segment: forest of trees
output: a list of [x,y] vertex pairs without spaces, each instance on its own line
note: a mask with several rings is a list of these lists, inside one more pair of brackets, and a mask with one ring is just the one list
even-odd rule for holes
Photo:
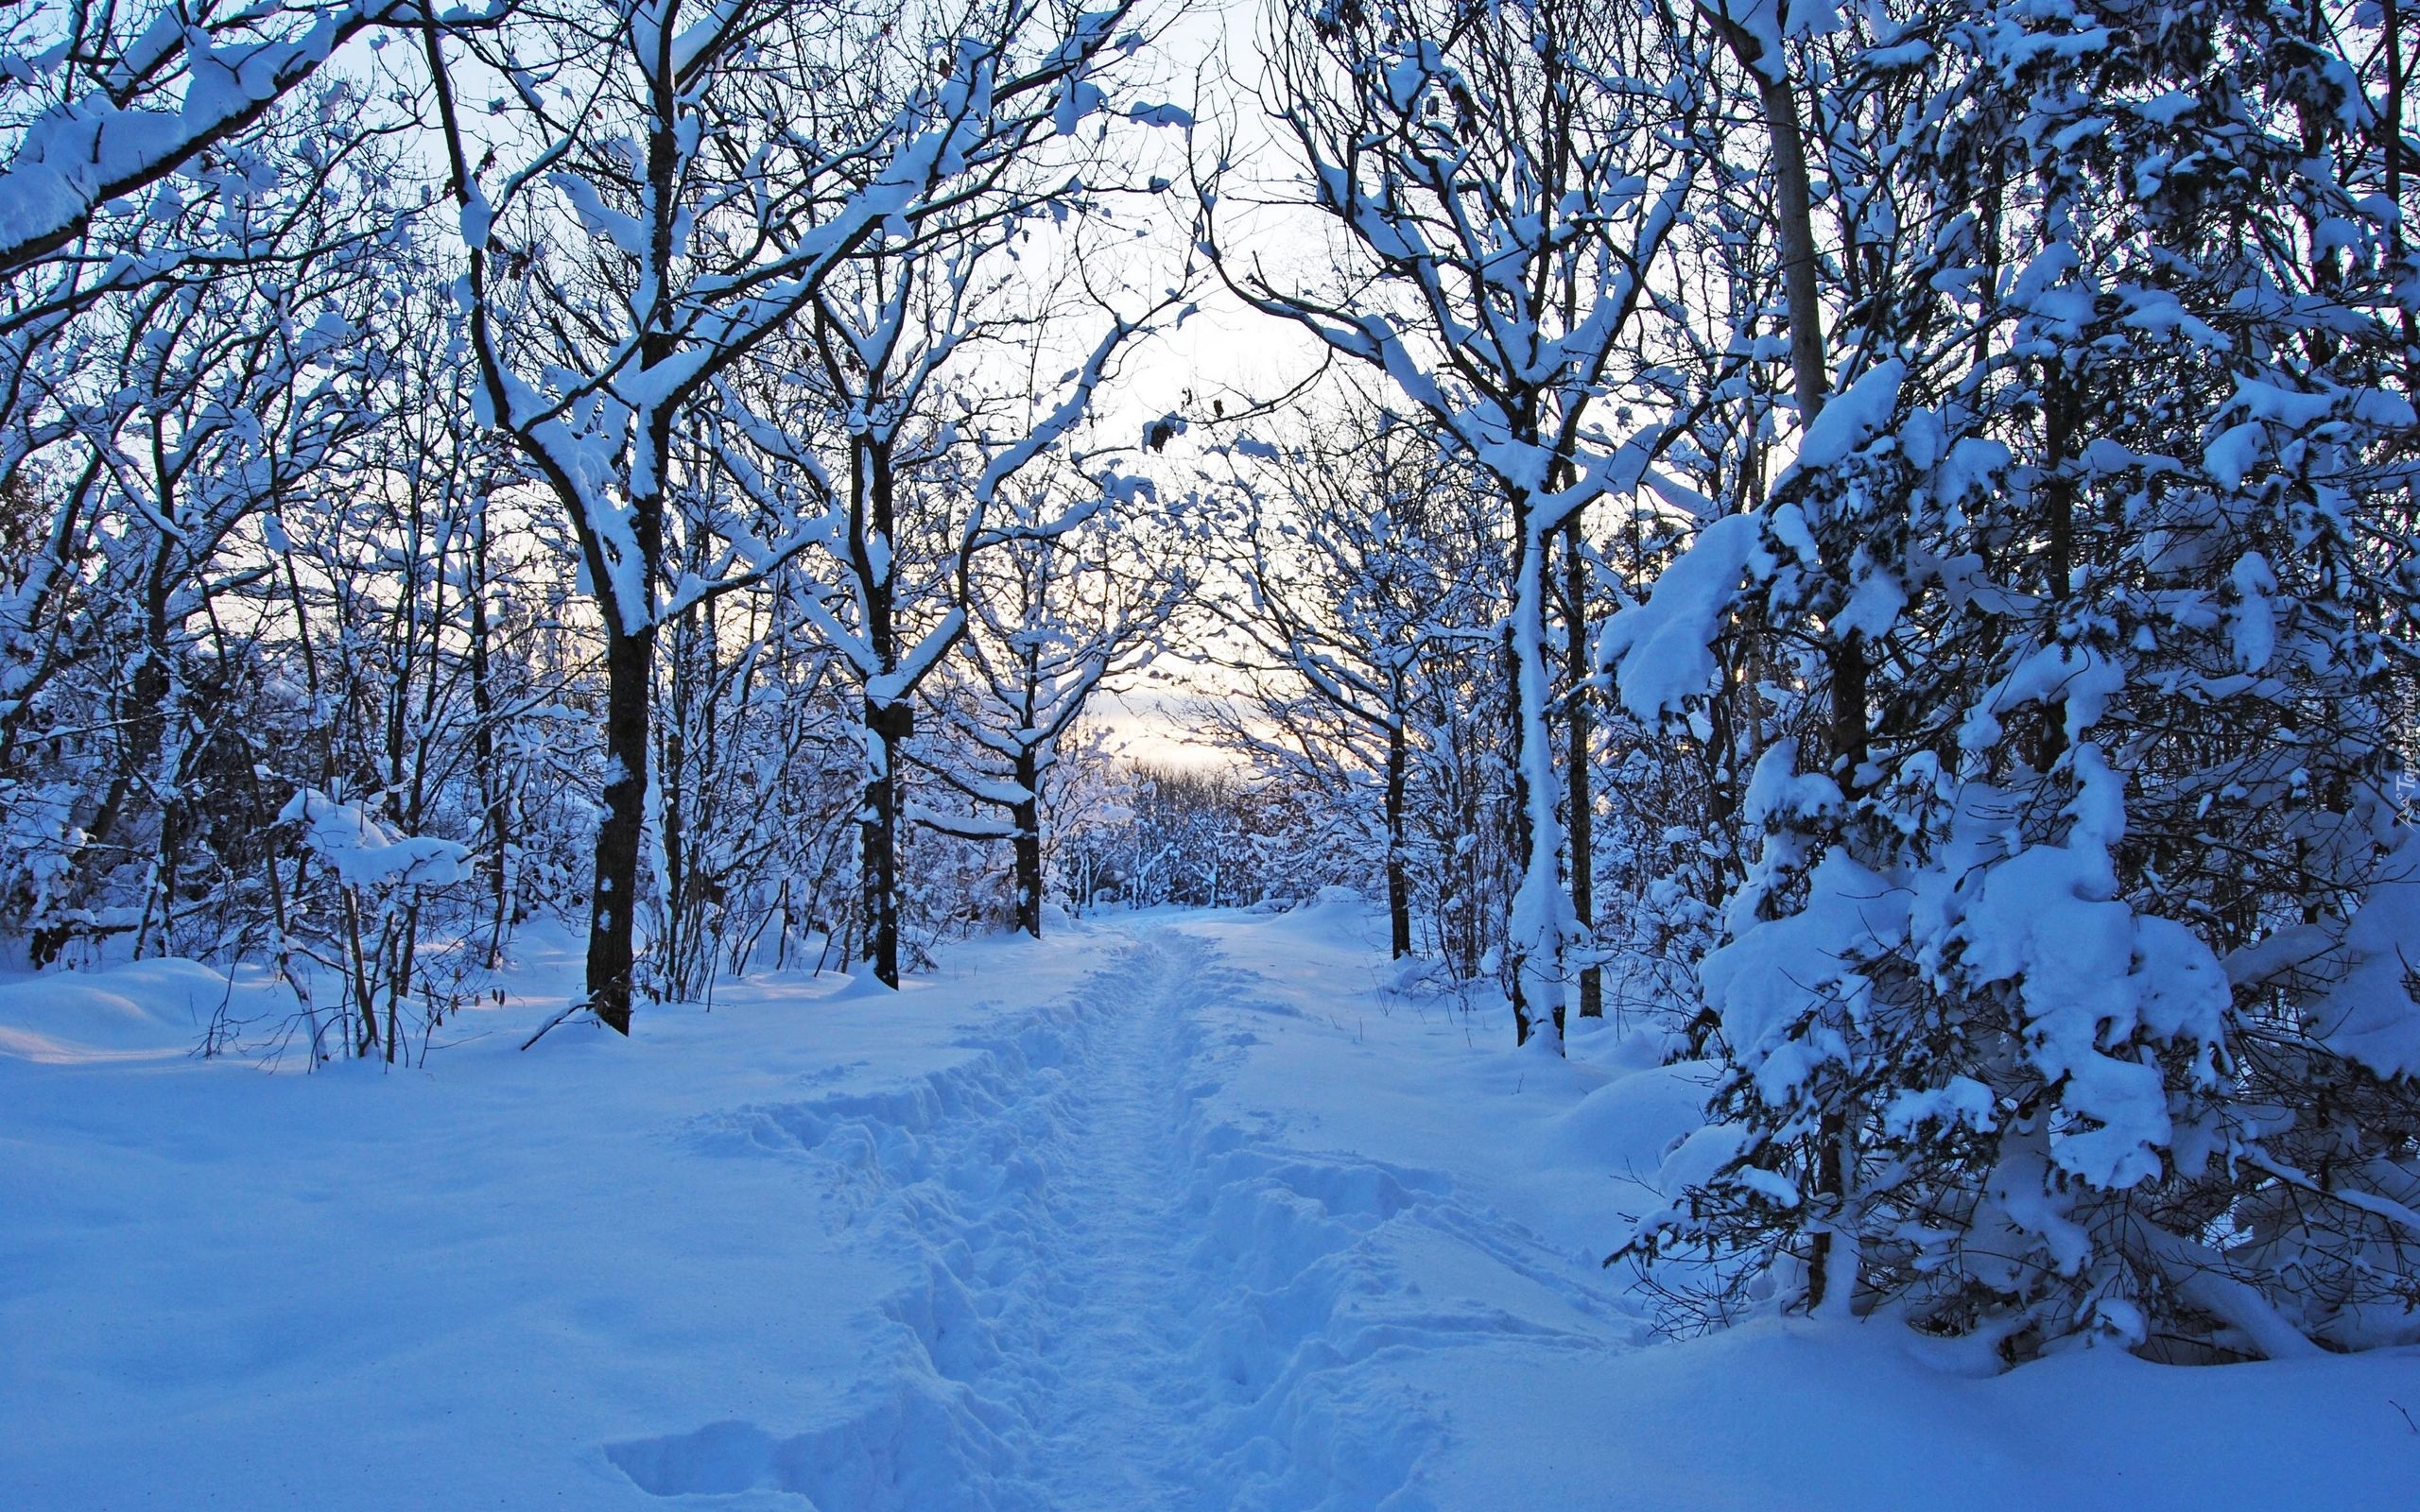
[[[480,990],[537,919],[585,932],[586,1011],[614,1027],[735,972],[850,963],[894,987],[940,938],[1118,905],[1283,903],[1340,884],[1383,902],[1408,989],[1501,993],[1525,1047],[1551,1056],[1579,1019],[1616,1017],[1720,1069],[1703,1173],[1621,1253],[1691,1321],[1776,1297],[1816,1312],[1893,1307],[2018,1357],[2083,1332],[2179,1360],[2372,1344],[2420,1303],[2420,858],[2409,788],[2420,662],[2420,259],[2408,228],[2407,15],[2372,0],[1275,0],[1218,28],[1176,0],[133,0],[11,7],[0,26],[0,931],[40,970],[162,954],[271,969],[294,986],[311,1055],[398,1057]],[[1303,361],[1267,392],[1167,378],[1169,338],[1213,306]],[[1100,715],[1146,674],[1180,690],[1188,765],[1121,755]]]

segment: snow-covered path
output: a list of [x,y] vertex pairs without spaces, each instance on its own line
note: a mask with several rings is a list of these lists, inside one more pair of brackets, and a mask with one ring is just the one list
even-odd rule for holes
[[184,1056],[191,1023],[225,993],[201,968],[161,966],[1,985],[0,1144],[0,1507],[62,1512],[216,1506],[342,1512],[559,1505],[600,1512],[1395,1512],[2027,1509],[2048,1504],[2187,1511],[2398,1503],[2420,1479],[2420,1352],[2185,1371],[2090,1350],[2000,1374],[1971,1352],[1893,1327],[1767,1318],[1687,1346],[1654,1345],[1645,1299],[1599,1264],[1606,1234],[1668,1145],[1696,1125],[1702,1088],[1614,1025],[1578,1028],[1568,1062],[1511,1050],[1504,1025],[1448,1000],[1392,991],[1377,918],[1349,900],[1270,916],[1116,918],[1034,940],[968,941],[897,994],[798,975],[730,984],[713,1013],[664,1008],[640,1020],[636,1044],[567,1028],[527,1056],[512,1048],[564,988],[544,964],[426,1072],[280,1075]]
[[885,1306],[899,1349],[869,1374],[862,1410],[837,1426],[788,1437],[731,1421],[609,1446],[609,1457],[643,1489],[668,1496],[766,1487],[852,1509],[1030,1507],[1057,1512],[1182,1512],[1248,1506],[1417,1507],[1407,1485],[1436,1430],[1407,1391],[1357,1382],[1351,1366],[1374,1353],[1497,1335],[1505,1320],[1490,1311],[1380,1317],[1374,1304],[1397,1284],[1375,1233],[1399,1220],[1469,1224],[1436,1175],[1282,1149],[1203,1115],[1202,1102],[1220,1089],[1219,1066],[1259,1040],[1247,1030],[1206,1042],[1204,1010],[1299,1017],[1200,938],[1162,929],[1136,936],[1083,983],[908,1094],[755,1108],[716,1125],[756,1147],[797,1148],[850,1193],[860,1232],[920,1280]]
[[1034,1356],[1020,1361],[1032,1404],[1035,1479],[1048,1504],[1073,1512],[1153,1512],[1197,1505],[1181,1446],[1203,1416],[1205,1390],[1190,1354],[1193,1228],[1184,1203],[1187,1153],[1183,1136],[1190,1025],[1184,1018],[1187,979],[1200,980],[1206,948],[1163,934],[1128,953],[1111,982],[1132,992],[1124,1005],[1104,1013],[1074,1074],[1059,1182],[1049,1195],[1036,1262],[1048,1269],[1027,1331]]

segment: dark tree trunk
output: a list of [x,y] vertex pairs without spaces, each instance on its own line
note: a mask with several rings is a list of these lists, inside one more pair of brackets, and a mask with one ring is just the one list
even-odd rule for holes
[[605,733],[608,778],[603,794],[606,815],[598,830],[586,978],[589,1005],[599,1020],[621,1034],[629,1033],[635,971],[635,912],[645,814],[655,633],[651,624],[631,634],[609,623],[607,629],[608,706]]
[[[2386,94],[2382,139],[2386,195],[2398,213],[2391,224],[2391,245],[2399,263],[2405,250],[2405,228],[2401,213],[2403,200],[2402,167],[2406,85],[2402,32],[2398,0],[2382,0],[2381,43],[2386,69]],[[2405,369],[2407,390],[2420,386],[2420,317],[2406,301],[2399,315],[2406,347]]]
[[693,617],[675,623],[670,648],[669,702],[662,727],[664,747],[658,782],[664,878],[663,938],[656,944],[664,980],[684,992],[688,989],[690,966],[700,945],[691,930],[692,916],[698,912],[697,879],[691,873],[684,822],[688,756],[685,735],[691,724],[696,627]]
[[[1564,532],[1565,674],[1567,687],[1566,771],[1572,903],[1582,930],[1593,933],[1593,822],[1591,723],[1584,687],[1589,657],[1586,630],[1586,586],[1580,522],[1576,514]],[[1579,973],[1579,1015],[1583,1018],[1603,1017],[1602,970],[1591,961]]]
[[363,943],[357,894],[353,887],[345,887],[343,893],[345,920],[348,934],[350,973],[358,1026],[354,1039],[355,1057],[367,1058],[378,1045],[379,1032],[374,1000],[372,991]]
[[503,967],[503,941],[510,923],[511,879],[508,854],[511,841],[509,789],[498,757],[490,645],[491,630],[488,613],[489,570],[486,504],[482,499],[473,522],[470,591],[468,600],[470,632],[469,665],[475,718],[474,754],[484,812],[487,847],[493,858],[490,884],[492,918],[486,954],[490,971]]
[[1861,636],[1852,633],[1827,645],[1825,654],[1830,698],[1832,765],[1843,795],[1855,795],[1858,769],[1865,764],[1868,753],[1868,659]]
[[1775,156],[1775,197],[1776,238],[1782,261],[1791,362],[1802,429],[1812,424],[1828,395],[1828,376],[1821,321],[1811,209],[1811,190],[1805,140],[1790,85],[1760,77],[1760,94]]
[[[2063,615],[2073,592],[2075,547],[2073,524],[2075,482],[2069,468],[2077,408],[2076,383],[2066,364],[2054,358],[2049,361],[2044,399],[2045,450],[2042,482],[2047,553],[2044,586],[2055,615]],[[2034,759],[2035,769],[2046,773],[2066,749],[2066,698],[2062,695],[2045,699],[2041,711],[2042,725]]]
[[1013,841],[1016,895],[1016,927],[1038,939],[1042,937],[1043,862],[1039,807],[1040,763],[1036,752],[1028,747],[1019,749],[1014,765],[1014,781],[1025,796],[1012,809]]
[[[1521,713],[1521,659],[1514,641],[1515,627],[1508,616],[1501,649],[1504,681],[1512,718],[1509,723],[1508,774],[1510,778],[1512,828],[1513,885],[1516,891],[1533,844],[1525,756],[1525,730]],[[1532,1029],[1532,1017],[1520,978],[1517,958],[1508,961],[1507,989],[1515,1027],[1516,1045],[1526,1045]],[[1516,549],[1514,570],[1517,582],[1520,573],[1539,570],[1529,561],[1527,549]],[[1525,511],[1515,510],[1514,523],[1516,541],[1528,536]],[[1512,898],[1503,900],[1507,909],[1506,944],[1515,946],[1509,912]]]
[[[636,975],[635,929],[650,745],[656,630],[652,597],[662,571],[665,535],[664,469],[670,465],[673,410],[660,404],[646,418],[646,443],[654,473],[631,477],[631,532],[638,559],[618,564],[635,575],[635,593],[619,584],[594,528],[583,524],[583,541],[596,594],[604,601],[608,679],[606,815],[597,837],[587,971],[588,1003],[598,1019],[619,1033],[629,1034]],[[671,204],[678,162],[673,103],[660,82],[651,102],[646,176],[658,204]],[[639,345],[642,369],[654,370],[672,357],[681,342],[672,330],[669,279],[659,279],[655,306],[645,315]],[[673,266],[670,221],[660,215],[651,229],[650,266],[661,271]],[[557,479],[558,491],[577,508],[578,494]]]
[[[1525,1045],[1544,1020],[1551,1022],[1560,1055],[1568,1005],[1561,924],[1553,921],[1536,937],[1525,937],[1519,904],[1523,889],[1530,890],[1541,909],[1548,893],[1564,885],[1558,873],[1563,849],[1551,799],[1552,765],[1547,700],[1547,651],[1543,639],[1552,585],[1548,532],[1533,525],[1533,500],[1518,493],[1511,502],[1516,548],[1514,573],[1520,594],[1535,596],[1508,618],[1503,651],[1513,710],[1510,747],[1519,875],[1508,934],[1511,1000],[1518,1045]],[[1548,1000],[1543,1015],[1524,978],[1539,983]]]
[[[913,710],[904,688],[879,697],[870,687],[863,703],[868,768],[860,815],[861,896],[864,918],[864,955],[881,983],[895,989],[899,984],[899,838],[901,805],[898,761],[913,728]],[[895,542],[892,444],[887,437],[861,436],[853,451],[852,495],[854,566],[865,593],[866,635],[879,676],[888,679],[899,664],[891,555]]]
[[1401,959],[1411,954],[1410,888],[1407,840],[1409,753],[1407,734],[1401,711],[1401,690],[1397,686],[1392,720],[1389,727],[1385,799],[1385,820],[1387,838],[1386,874],[1392,958]]
[[[1482,881],[1486,865],[1479,846],[1475,843],[1458,849],[1455,866],[1457,901],[1456,920],[1460,948],[1458,973],[1464,981],[1476,977],[1485,952],[1481,939],[1483,923]],[[1463,775],[1455,837],[1478,837],[1480,833],[1485,810],[1467,750],[1462,753],[1459,764]]]
[[870,765],[860,815],[863,903],[865,918],[865,955],[879,981],[894,988],[899,986],[898,840],[901,805],[897,768],[899,748],[913,732],[913,706],[904,701],[884,705],[868,696],[863,705]]

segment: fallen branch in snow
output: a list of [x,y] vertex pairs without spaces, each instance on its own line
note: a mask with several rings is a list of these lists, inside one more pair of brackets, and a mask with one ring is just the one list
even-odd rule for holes
[[592,1005],[589,999],[583,998],[572,1002],[543,1023],[519,1048],[525,1052],[553,1028],[575,1013],[590,1008]]

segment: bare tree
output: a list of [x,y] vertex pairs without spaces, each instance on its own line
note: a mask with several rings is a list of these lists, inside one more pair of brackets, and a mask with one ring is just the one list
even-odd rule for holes
[[1145,667],[1163,649],[1163,632],[1199,577],[1189,541],[1174,530],[1123,517],[1118,479],[1044,473],[1023,480],[1002,497],[997,547],[984,553],[971,576],[970,627],[964,644],[968,672],[946,686],[939,699],[948,730],[967,750],[928,750],[921,759],[943,785],[979,805],[1005,812],[1005,826],[925,815],[923,821],[958,834],[1008,838],[1012,845],[1015,925],[1037,938],[1042,936],[1046,865],[1045,799],[1064,739],[1106,686]]
[[[1465,488],[1468,471],[1441,455],[1434,435],[1357,396],[1334,414],[1305,421],[1303,435],[1277,445],[1247,440],[1229,450],[1236,471],[1228,507],[1217,515],[1222,564],[1240,576],[1243,593],[1206,596],[1204,608],[1236,649],[1206,651],[1219,665],[1252,679],[1251,707],[1295,756],[1308,761],[1329,724],[1293,707],[1305,696],[1341,719],[1338,755],[1350,754],[1331,777],[1347,787],[1356,773],[1377,782],[1392,954],[1400,959],[1413,952],[1413,776],[1428,717],[1423,699],[1432,689],[1421,664],[1441,645],[1485,627],[1451,623],[1461,597],[1448,578],[1459,553],[1440,535],[1467,525],[1449,496]],[[1236,722],[1230,734],[1265,759],[1272,754],[1250,720]]]
[[[602,1021],[625,1033],[630,1020],[657,627],[690,605],[752,581],[809,544],[817,523],[791,514],[795,492],[758,497],[752,516],[713,522],[727,538],[718,572],[666,581],[667,521],[680,487],[673,444],[681,417],[700,404],[728,404],[737,389],[717,380],[811,309],[837,267],[922,236],[921,227],[987,191],[1098,90],[1090,77],[1115,51],[1127,7],[1069,16],[1028,1],[933,14],[927,30],[832,7],[753,1],[687,11],[680,0],[610,0],[523,16],[523,26],[472,44],[475,56],[510,87],[519,163],[495,178],[459,108],[435,29],[425,37],[469,259],[465,288],[485,417],[518,440],[574,524],[605,638],[607,782],[591,907],[586,1001]],[[888,49],[927,45],[914,68],[870,67]],[[576,257],[545,249],[569,224],[586,232]]]
[[1227,236],[1213,238],[1229,286],[1256,308],[1297,323],[1337,352],[1379,371],[1491,478],[1508,514],[1514,549],[1504,663],[1516,714],[1513,767],[1522,867],[1506,930],[1517,1035],[1559,1048],[1571,948],[1580,929],[1558,867],[1564,843],[1549,721],[1552,672],[1547,648],[1549,541],[1595,496],[1634,483],[1653,439],[1616,436],[1599,426],[1596,403],[1696,180],[1705,116],[1694,87],[1693,41],[1668,16],[1544,0],[1520,7],[1285,9],[1271,43],[1268,105],[1305,169],[1303,203],[1320,213],[1340,241],[1337,276],[1324,282],[1278,277]]

